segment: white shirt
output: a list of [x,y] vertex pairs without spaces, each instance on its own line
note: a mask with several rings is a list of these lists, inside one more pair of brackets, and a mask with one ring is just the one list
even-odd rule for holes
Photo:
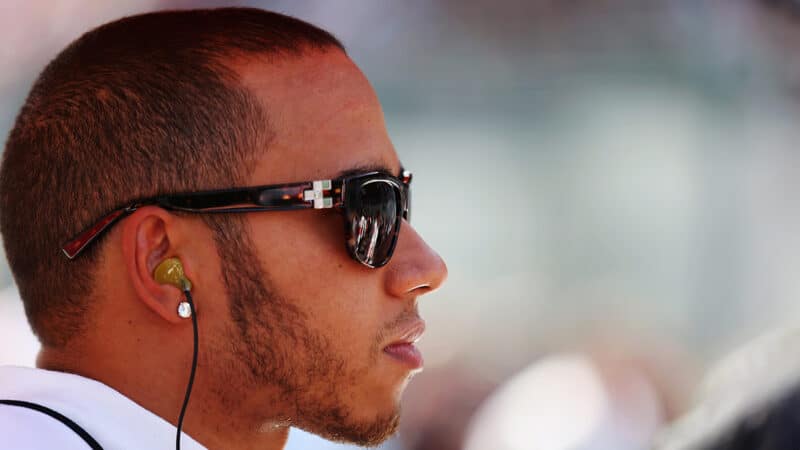
[[[87,431],[105,450],[154,449],[173,449],[175,445],[175,426],[137,404],[112,388],[97,381],[73,374],[16,366],[0,366],[0,400],[23,400],[45,406],[69,418]],[[0,404],[0,450],[37,450],[41,449],[86,450],[90,447],[83,439],[61,422],[41,412],[22,407]],[[334,443],[298,429],[292,429],[285,450],[357,450],[361,448],[353,445]],[[183,432],[181,444],[181,450],[199,450],[205,448]],[[392,449],[392,445],[383,445],[383,449]]]
[[[153,449],[171,449],[175,447],[176,427],[110,387],[97,381],[76,375],[39,369],[9,366],[0,366],[0,399],[29,401],[45,406],[69,418],[83,428],[106,450]],[[43,413],[22,407],[0,404],[0,449],[27,450],[51,449],[70,450],[85,450],[89,447],[82,438],[61,422]],[[183,432],[181,443],[181,450],[199,450],[205,448]]]

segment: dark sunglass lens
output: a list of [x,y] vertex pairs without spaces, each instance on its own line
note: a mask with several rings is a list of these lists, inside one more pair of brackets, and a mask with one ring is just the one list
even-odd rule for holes
[[348,193],[347,208],[349,216],[347,221],[350,227],[348,245],[355,258],[364,264],[374,267],[385,265],[394,250],[397,235],[398,219],[401,212],[398,187],[388,182],[380,180],[370,180]]

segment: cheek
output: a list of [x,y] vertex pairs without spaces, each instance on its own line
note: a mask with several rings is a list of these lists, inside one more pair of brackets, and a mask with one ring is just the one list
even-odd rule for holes
[[273,212],[260,214],[252,214],[248,217],[252,238],[267,272],[273,277],[303,278],[311,280],[329,275],[348,258],[344,242],[344,228],[341,214],[334,211],[305,210],[301,211]]
[[344,227],[341,214],[333,211],[293,211],[291,212],[253,215],[251,224],[253,241],[258,250],[268,282],[276,292],[287,298],[307,315],[310,327],[332,340],[332,344],[344,352],[362,352],[366,346],[373,346],[381,323],[380,303],[382,298],[381,279],[378,274],[354,261],[347,253],[344,241]]
[[306,300],[320,300],[327,297],[368,297],[378,295],[380,288],[379,279],[367,268],[357,263],[348,255],[345,244],[343,219],[338,212],[310,210],[252,215],[251,234],[269,283],[278,291],[302,303]]

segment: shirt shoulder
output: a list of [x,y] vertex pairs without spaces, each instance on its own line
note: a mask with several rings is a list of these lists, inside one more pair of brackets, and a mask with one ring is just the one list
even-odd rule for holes
[[35,450],[44,449],[85,450],[89,448],[84,440],[64,424],[49,415],[22,407],[0,404],[0,450]]

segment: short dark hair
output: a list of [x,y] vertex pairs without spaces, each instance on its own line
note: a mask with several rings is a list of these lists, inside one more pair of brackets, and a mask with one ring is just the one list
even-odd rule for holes
[[93,245],[72,262],[61,253],[61,245],[107,212],[134,199],[164,193],[216,188],[244,182],[249,174],[246,163],[265,150],[272,134],[267,126],[269,113],[239,81],[229,62],[237,56],[264,55],[293,57],[309,50],[344,49],[341,43],[327,32],[305,22],[284,15],[251,8],[226,8],[207,10],[167,11],[128,17],[89,31],[63,50],[42,72],[23,106],[8,139],[0,170],[0,225],[9,264],[17,284],[32,329],[44,346],[61,347],[86,328],[95,266],[100,263],[100,245]]

